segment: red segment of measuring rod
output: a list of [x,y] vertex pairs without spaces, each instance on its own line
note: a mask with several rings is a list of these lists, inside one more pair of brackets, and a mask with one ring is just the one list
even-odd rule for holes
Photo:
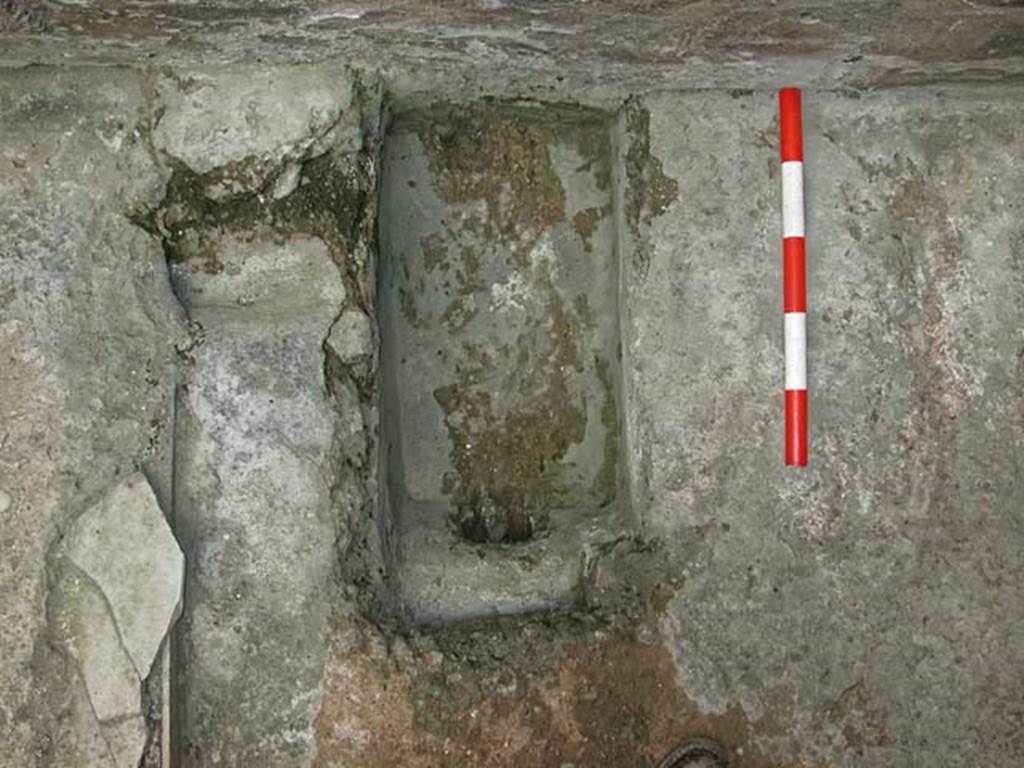
[[803,161],[802,123],[801,110],[801,91],[796,88],[782,88],[779,93],[780,123],[780,138],[781,162]]
[[806,312],[805,242],[804,237],[792,237],[783,239],[783,306],[784,312]]
[[785,395],[785,464],[795,466],[806,466],[808,459],[808,410],[807,389],[803,390],[786,390]]

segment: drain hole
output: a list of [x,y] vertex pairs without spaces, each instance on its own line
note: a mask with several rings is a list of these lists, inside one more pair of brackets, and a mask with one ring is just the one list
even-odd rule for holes
[[468,541],[476,543],[519,543],[529,541],[548,528],[548,513],[527,503],[521,494],[509,493],[495,495],[479,489],[471,493],[468,500],[457,504],[452,515],[452,521],[461,537]]

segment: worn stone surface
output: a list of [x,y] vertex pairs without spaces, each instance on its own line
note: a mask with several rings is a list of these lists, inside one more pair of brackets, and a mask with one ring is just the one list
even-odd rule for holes
[[738,706],[755,719],[790,707],[801,754],[830,765],[1013,764],[1024,759],[1020,710],[1009,692],[1021,684],[1020,614],[1006,609],[1021,586],[1021,485],[1016,464],[1024,436],[1020,395],[1022,339],[1005,321],[1021,317],[1024,275],[1021,270],[1021,103],[1017,92],[940,89],[848,97],[811,93],[805,100],[811,434],[811,465],[801,472],[783,468],[776,122],[772,95],[668,94],[648,102],[652,150],[679,184],[679,199],[652,222],[650,273],[631,282],[629,346],[644,462],[647,530],[669,539],[700,537],[704,551],[686,566],[687,582],[670,603],[662,623],[686,688],[706,713]]
[[[176,528],[191,557],[188,592],[180,635],[175,720],[180,739],[175,748],[183,765],[307,766],[314,750],[313,724],[320,706],[321,682],[332,616],[346,604],[337,582],[340,554],[351,541],[353,528],[340,518],[336,499],[359,497],[351,472],[363,477],[371,464],[357,381],[327,359],[327,338],[337,318],[365,306],[365,274],[371,268],[363,239],[372,191],[361,186],[373,168],[362,164],[364,118],[372,122],[379,106],[355,99],[351,80],[337,81],[335,70],[291,71],[288,89],[300,100],[305,92],[332,94],[327,112],[336,116],[330,136],[305,122],[293,141],[306,148],[299,156],[281,142],[277,98],[249,102],[257,117],[246,124],[253,138],[245,152],[267,152],[267,179],[300,162],[298,176],[278,198],[245,189],[246,168],[227,155],[217,155],[222,164],[200,174],[179,171],[160,206],[143,217],[146,227],[163,235],[176,294],[187,310],[193,333],[178,410],[175,488]],[[224,197],[210,183],[242,178],[241,190]],[[215,110],[197,123],[207,132],[216,135],[221,112]],[[193,125],[188,114],[173,119]]]
[[[49,628],[55,646],[73,662],[83,682],[87,701],[73,695],[70,706],[81,744],[73,745],[62,757],[69,764],[139,767],[149,729],[143,714],[143,684],[180,606],[184,577],[184,560],[145,477],[137,473],[118,485],[77,518],[57,550],[55,561],[56,582],[48,597]],[[98,726],[106,749],[99,752],[88,749],[88,725]]]
[[[141,702],[139,677],[132,660],[121,640],[119,628],[102,589],[84,573],[72,566],[63,571],[52,599],[58,641],[79,667],[95,716],[101,723],[133,716],[140,717]],[[139,744],[135,753],[137,763],[143,745]]]
[[537,2],[530,0],[404,0],[382,4],[374,0],[289,0],[271,5],[257,0],[214,0],[200,4],[51,0],[42,5],[22,0],[8,0],[0,11],[0,32],[5,31],[3,61],[14,63],[82,62],[179,64],[240,62],[273,63],[346,60],[386,69],[393,80],[422,83],[425,75],[455,96],[482,95],[512,84],[526,97],[574,98],[581,84],[629,89],[676,86],[769,87],[784,79],[825,87],[930,81],[953,78],[981,82],[1020,77],[1024,10],[1014,0],[845,0],[838,2],[807,0],[684,2],[677,0],[562,0]]
[[[154,97],[161,106],[152,131],[154,146],[200,175],[228,167],[231,173],[215,175],[206,186],[212,198],[259,190],[271,172],[283,168],[288,172],[301,157],[321,155],[328,147],[346,141],[353,150],[361,146],[360,122],[340,119],[352,100],[352,81],[341,67],[284,67],[257,71],[242,69],[190,70],[188,74],[173,73],[153,77]],[[278,197],[290,190],[283,188]]]
[[375,357],[375,351],[372,320],[363,312],[356,309],[344,311],[332,327],[326,342],[329,349],[344,365],[354,365]]
[[76,520],[62,544],[61,552],[101,590],[116,623],[117,631],[140,680],[148,676],[160,645],[180,609],[184,580],[184,558],[145,477],[140,474],[129,478]]
[[325,389],[322,344],[345,296],[339,270],[322,240],[298,237],[283,243],[225,238],[212,244],[224,271],[209,275],[188,254],[174,272],[191,319],[203,327],[203,343],[195,349],[186,396],[180,404],[176,515],[179,533],[192,555],[183,632],[182,705],[183,757],[189,766],[241,761],[251,765],[302,765],[311,746],[309,728],[318,707],[336,533],[328,508],[333,474],[327,457],[332,441],[331,407]]
[[[862,95],[806,94],[805,105],[811,316],[812,466],[796,472],[782,467],[778,166],[774,93],[667,93],[636,102],[624,117],[620,173],[637,212],[633,228],[624,204],[625,335],[634,504],[648,541],[660,539],[666,548],[622,559],[598,547],[586,569],[584,606],[602,602],[616,616],[628,606],[646,606],[606,648],[583,641],[591,668],[584,680],[566,671],[555,650],[577,635],[560,624],[552,647],[536,641],[536,618],[432,630],[394,643],[389,654],[373,644],[341,647],[331,661],[318,728],[321,764],[381,765],[422,761],[441,765],[578,764],[650,765],[679,738],[708,733],[723,741],[738,766],[862,766],[1014,764],[1024,759],[1018,698],[1022,652],[1014,596],[1021,588],[1021,488],[1015,461],[1024,439],[1019,387],[1021,338],[1004,323],[1024,312],[1019,205],[1021,105],[1016,91],[931,89]],[[603,716],[588,707],[587,692],[594,692],[615,723],[590,732]],[[630,147],[646,144],[653,159],[631,169]],[[627,669],[630,686],[615,683]]]
[[130,474],[143,469],[163,501],[168,501],[174,347],[181,327],[159,246],[126,219],[126,210],[159,195],[165,179],[144,144],[145,102],[139,76],[123,70],[73,72],[0,71],[0,314],[0,485],[8,502],[0,507],[0,763],[6,766],[91,765],[73,755],[104,742],[93,717],[75,724],[77,668],[58,653],[46,616],[54,547],[76,518]]

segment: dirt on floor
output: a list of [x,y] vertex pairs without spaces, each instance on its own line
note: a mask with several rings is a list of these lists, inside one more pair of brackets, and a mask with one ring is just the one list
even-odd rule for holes
[[792,707],[785,692],[779,692],[775,708],[752,721],[736,703],[719,715],[704,715],[679,682],[670,652],[652,635],[592,617],[577,616],[505,619],[424,632],[393,641],[390,648],[370,642],[337,653],[330,661],[317,732],[319,749],[314,766],[435,768],[529,766],[563,768],[642,768],[653,766],[683,738],[710,736],[726,747],[735,768],[818,768],[824,764],[801,761],[792,733]]

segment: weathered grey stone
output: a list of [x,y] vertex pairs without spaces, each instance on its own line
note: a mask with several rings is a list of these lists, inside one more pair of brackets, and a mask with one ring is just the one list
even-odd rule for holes
[[[71,689],[70,722],[62,734],[63,737],[48,750],[47,755],[57,765],[65,765],[100,766],[104,768],[114,768],[114,758],[108,738],[109,728],[97,724],[97,719],[83,682],[76,669],[68,687]],[[138,760],[139,750],[124,749],[121,754],[130,757],[132,752]],[[134,721],[135,716],[128,716],[124,722]]]
[[301,174],[301,167],[299,163],[292,161],[287,163],[275,181],[272,193],[273,199],[279,200],[288,196],[296,189],[299,183]]
[[349,309],[344,311],[332,327],[327,341],[328,348],[344,363],[349,365],[372,357],[374,353],[373,332],[371,320],[365,313],[357,309]]
[[59,648],[75,662],[84,684],[89,706],[84,710],[73,698],[72,709],[81,744],[64,753],[85,765],[101,765],[100,756],[89,757],[89,723],[97,724],[113,767],[137,768],[149,733],[142,711],[142,679],[146,677],[180,606],[184,576],[184,559],[144,476],[136,474],[116,486],[76,520],[59,548],[57,583],[49,598],[53,632]]
[[59,753],[64,755],[65,764],[89,766],[111,766],[115,768],[138,768],[149,730],[142,715],[141,681],[125,645],[110,604],[100,587],[80,569],[68,563],[59,567],[59,576],[49,599],[54,636],[58,646],[74,663],[84,684],[86,701],[72,697],[72,717],[76,731],[75,743],[61,746]]
[[281,243],[225,237],[213,245],[225,270],[212,276],[185,253],[174,278],[193,320],[205,327],[204,343],[196,349],[179,415],[176,520],[192,557],[183,637],[185,698],[179,727],[197,755],[220,754],[229,762],[250,765],[306,765],[313,750],[312,726],[317,711],[331,595],[330,576],[334,563],[335,524],[331,517],[333,411],[325,387],[323,342],[345,296],[340,271],[321,240],[300,236]]
[[277,68],[268,69],[209,69],[158,77],[155,82],[156,95],[165,111],[153,132],[153,139],[157,148],[184,162],[200,175],[236,163],[249,163],[251,168],[239,170],[232,180],[239,184],[237,191],[255,188],[262,182],[266,169],[286,158],[299,158],[324,138],[348,107],[353,94],[351,77],[343,68],[313,67]]
[[208,324],[212,322],[231,322],[233,317],[248,322],[254,318],[263,322],[301,322],[305,313],[310,310],[322,315],[325,307],[339,307],[345,301],[345,290],[337,265],[332,262],[326,245],[317,238],[295,237],[283,244],[268,240],[227,234],[217,244],[217,264],[215,269],[186,260],[173,264],[171,272],[177,294],[193,318]]
[[114,768],[138,768],[147,737],[147,727],[143,717],[139,715],[103,725],[103,732],[113,763]]
[[0,485],[14,502],[0,514],[0,730],[0,764],[20,767],[34,765],[89,765],[90,744],[104,742],[96,719],[76,721],[71,681],[79,672],[56,651],[46,607],[55,545],[85,509],[127,475],[143,467],[163,493],[170,485],[160,477],[169,465],[175,346],[184,325],[169,285],[161,246],[126,217],[133,208],[160,200],[166,179],[144,143],[146,105],[140,77],[129,71],[0,71],[0,276]]
[[1009,81],[1022,71],[1016,40],[1022,28],[1017,0],[913,0],[909,5],[866,0],[788,0],[784,3],[752,3],[741,0],[718,0],[714,3],[666,2],[638,7],[630,0],[607,0],[601,3],[480,1],[441,6],[433,0],[406,0],[398,9],[360,0],[337,4],[287,0],[273,4],[251,0],[215,0],[203,4],[137,5],[122,8],[83,2],[39,4],[10,0],[6,6],[29,12],[31,29],[49,26],[58,34],[17,34],[25,27],[16,24],[5,37],[1,63],[11,66],[59,61],[95,64],[220,65],[245,61],[254,66],[254,79],[272,64],[349,61],[386,69],[395,86],[422,93],[424,83],[452,100],[513,88],[521,98],[549,95],[553,101],[574,101],[584,89],[612,87],[619,94],[654,88],[774,88],[781,82],[803,82],[825,88],[932,83],[936,80]]
[[[248,123],[226,122],[239,141],[221,152],[215,136],[225,117],[215,100],[196,106],[166,94],[169,124],[209,132],[211,157],[191,157],[206,177],[178,176],[192,187],[175,198],[173,183],[156,219],[174,222],[166,241],[175,292],[189,314],[194,334],[179,403],[176,435],[175,528],[190,555],[189,584],[180,640],[176,725],[183,764],[308,765],[315,750],[314,732],[331,617],[341,605],[336,584],[339,548],[353,540],[352,529],[367,527],[366,475],[374,464],[363,415],[374,419],[372,406],[324,354],[330,331],[354,288],[353,304],[364,306],[373,300],[364,278],[372,266],[374,147],[379,94],[364,81],[356,88],[350,75],[335,67],[297,68],[261,75],[256,92],[246,91],[245,72],[206,71],[195,76],[251,101],[256,118]],[[196,151],[181,135],[172,155]],[[229,197],[259,184],[256,197]],[[291,111],[280,125],[273,122],[282,106]],[[202,214],[215,206],[217,217]]]
[[137,473],[118,486],[75,521],[64,542],[64,554],[99,587],[113,614],[119,636],[140,678],[148,677],[157,652],[169,628],[179,612],[184,580],[184,557],[169,529],[146,478]]
[[1019,708],[1007,691],[1021,683],[1024,647],[1018,640],[1021,613],[1007,609],[1022,586],[1022,487],[1012,459],[1024,444],[1019,386],[1021,342],[1002,323],[1024,312],[1021,206],[1024,107],[1017,93],[938,90],[847,96],[807,92],[804,99],[809,317],[810,467],[797,471],[782,466],[782,362],[779,266],[779,182],[774,95],[668,94],[649,100],[651,148],[680,187],[678,199],[652,221],[650,271],[629,277],[631,404],[641,422],[647,525],[671,542],[699,538],[703,543],[663,621],[685,688],[707,713],[739,706],[752,721],[792,707],[793,730],[806,758],[837,766],[1008,764],[1024,760]]
[[64,650],[77,664],[82,675],[95,716],[102,722],[138,715],[141,708],[140,679],[132,660],[123,644],[115,618],[101,588],[89,577],[73,567],[63,569],[51,599],[53,612],[56,618],[56,635]]

